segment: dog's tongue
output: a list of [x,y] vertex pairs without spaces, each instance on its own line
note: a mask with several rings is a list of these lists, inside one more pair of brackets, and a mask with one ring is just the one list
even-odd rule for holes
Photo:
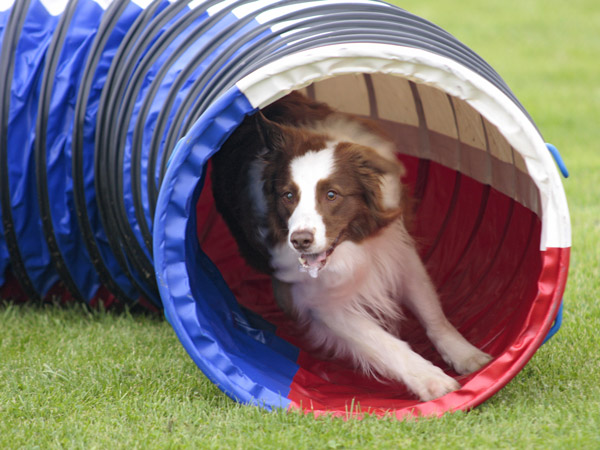
[[303,271],[308,272],[311,277],[317,278],[319,270],[323,267],[324,263],[327,258],[327,251],[316,254],[302,254],[299,260],[301,264],[300,270]]
[[326,252],[322,252],[318,254],[302,254],[302,257],[304,261],[305,261],[307,266],[316,266],[320,267],[322,262],[327,258]]

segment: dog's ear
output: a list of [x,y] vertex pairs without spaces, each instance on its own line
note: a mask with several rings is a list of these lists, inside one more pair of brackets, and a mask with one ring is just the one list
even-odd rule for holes
[[373,227],[378,228],[385,226],[394,220],[403,215],[403,199],[404,191],[401,180],[405,170],[403,164],[392,155],[388,156],[384,153],[369,147],[351,143],[345,143],[338,145],[338,150],[342,151],[349,165],[348,170],[354,172],[358,181],[362,187],[363,195],[369,210],[361,226],[366,230],[372,230]]
[[266,118],[260,110],[253,116],[254,120],[256,131],[264,147],[270,150],[276,150],[284,148],[285,135],[281,127],[276,123]]
[[363,154],[365,155],[364,164],[381,175],[390,175],[401,179],[405,174],[405,169],[403,164],[395,158],[393,160],[385,157],[373,149],[368,148]]

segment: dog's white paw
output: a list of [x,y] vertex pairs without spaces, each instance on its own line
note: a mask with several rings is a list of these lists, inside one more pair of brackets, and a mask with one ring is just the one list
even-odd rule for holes
[[463,352],[457,357],[451,359],[450,363],[457,373],[464,375],[472,373],[480,369],[492,361],[493,358],[488,354],[474,347],[472,347],[469,352]]
[[408,388],[414,393],[423,401],[429,401],[443,396],[453,391],[460,389],[460,384],[454,379],[446,374],[439,368],[431,364],[418,372],[414,373],[404,381]]
[[464,337],[454,330],[454,332],[439,336],[435,343],[444,360],[448,364],[453,367],[456,372],[462,375],[470,374],[480,369],[487,364],[493,359],[490,355],[482,351],[467,341]]

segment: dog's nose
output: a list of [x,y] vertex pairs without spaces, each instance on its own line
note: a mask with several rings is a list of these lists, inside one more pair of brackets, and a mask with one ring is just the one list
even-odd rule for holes
[[311,246],[314,241],[314,235],[311,231],[305,230],[299,230],[293,232],[290,237],[290,240],[293,246],[297,250],[306,250]]

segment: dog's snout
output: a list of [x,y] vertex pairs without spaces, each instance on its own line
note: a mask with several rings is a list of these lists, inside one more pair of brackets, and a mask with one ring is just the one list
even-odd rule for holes
[[297,250],[306,250],[313,244],[314,240],[314,233],[308,230],[299,230],[293,232],[290,237],[290,240],[293,246]]

